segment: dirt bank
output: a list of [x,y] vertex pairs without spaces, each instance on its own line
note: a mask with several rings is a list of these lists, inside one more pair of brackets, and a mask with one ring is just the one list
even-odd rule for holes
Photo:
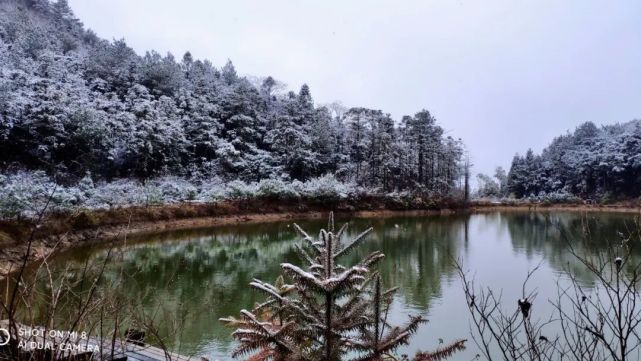
[[16,268],[24,254],[31,233],[35,228],[30,262],[40,260],[55,251],[61,251],[77,246],[118,240],[123,238],[176,230],[204,228],[224,225],[326,217],[330,210],[342,215],[361,217],[373,217],[407,215],[427,215],[457,212],[534,211],[563,211],[641,213],[641,207],[633,202],[606,205],[588,204],[495,203],[485,202],[473,202],[467,206],[459,202],[449,200],[425,201],[420,198],[402,201],[370,197],[351,201],[285,200],[241,200],[212,203],[186,203],[155,206],[122,208],[105,210],[86,210],[65,214],[50,214],[37,229],[31,220],[0,221],[0,278]]
[[350,201],[328,200],[272,200],[268,199],[227,201],[214,203],[186,203],[155,206],[122,208],[105,210],[84,210],[63,214],[51,214],[37,227],[32,220],[22,220],[0,221],[0,277],[4,277],[18,265],[26,252],[26,248],[33,230],[32,251],[30,255],[30,262],[41,260],[51,253],[65,250],[75,246],[104,242],[166,231],[202,228],[231,224],[254,223],[292,219],[327,217],[328,211],[334,211],[339,214],[355,216],[387,216],[403,214],[412,215],[424,215],[448,212],[453,209],[465,209],[462,203],[449,200],[425,201],[419,198],[402,201],[385,198],[368,197]]

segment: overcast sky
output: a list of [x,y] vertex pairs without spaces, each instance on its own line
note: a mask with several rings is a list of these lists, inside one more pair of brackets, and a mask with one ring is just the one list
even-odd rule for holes
[[207,58],[219,67],[231,58],[239,74],[263,76],[271,75],[295,90],[307,82],[317,105],[339,100],[347,106],[361,106],[384,110],[397,118],[427,108],[451,136],[462,138],[470,150],[476,171],[491,172],[497,164],[507,168],[515,152],[524,153],[529,146],[538,152],[555,137],[585,121],[606,124],[641,118],[641,1],[486,1],[313,1],[103,0],[69,0],[78,18],[100,36],[109,39],[124,39],[140,54],[152,49],[163,53],[172,52],[179,60],[187,49],[197,58]]

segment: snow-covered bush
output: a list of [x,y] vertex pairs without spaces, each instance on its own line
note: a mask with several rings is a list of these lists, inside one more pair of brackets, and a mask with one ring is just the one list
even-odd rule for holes
[[176,177],[165,177],[149,182],[151,187],[159,197],[159,203],[171,203],[197,199],[197,188],[191,183],[184,179]]
[[209,178],[200,181],[197,190],[196,200],[204,202],[216,201],[217,200],[224,199],[225,182],[221,179],[217,177]]
[[[148,180],[144,184],[136,180],[126,179],[94,183],[89,173],[75,185],[67,186],[56,185],[44,172],[32,172],[22,171],[10,174],[0,174],[0,218],[33,217],[48,204],[48,211],[68,211],[86,209],[105,209],[119,207],[156,205],[189,201],[212,202],[227,200],[249,200],[261,198],[289,200],[304,198],[309,200],[334,201],[371,196],[383,196],[407,206],[415,200],[415,193],[407,191],[384,194],[381,189],[357,186],[352,183],[343,183],[331,174],[303,182],[295,180],[291,182],[280,179],[264,179],[259,182],[247,183],[240,180],[225,182],[221,178],[194,179],[190,180],[172,176]],[[552,194],[544,196],[551,201],[567,201],[569,194]],[[542,196],[536,200],[543,200]]]
[[264,179],[259,182],[256,186],[256,195],[259,197],[273,198],[280,199],[293,199],[301,197],[296,189],[291,185],[293,184],[288,184],[279,179]]
[[224,198],[229,199],[245,199],[254,198],[256,194],[256,184],[248,184],[242,181],[238,180],[234,180],[226,185],[224,193]]
[[321,177],[311,179],[305,182],[293,182],[292,185],[297,192],[303,196],[308,198],[331,199],[346,199],[354,190],[355,186],[351,184],[342,183],[332,175],[328,174]]
[[[146,184],[143,189],[144,189],[144,205],[159,205],[163,203],[163,196],[162,192],[160,188],[153,184]],[[166,203],[170,203],[169,201]]]
[[50,209],[55,209],[71,203],[74,197],[64,192],[63,188],[57,186],[46,176],[44,172],[17,172],[17,173],[6,175],[0,175],[0,216],[3,218],[11,218],[23,216],[29,217],[34,216],[46,206],[48,200],[51,196],[51,201],[49,205]]
[[94,191],[94,196],[83,205],[87,208],[108,208],[129,205],[139,205],[145,203],[145,193],[144,188],[139,182],[128,180],[119,180],[109,183],[101,183],[97,185]]
[[407,206],[408,205],[412,202],[413,197],[412,193],[407,191],[402,191],[400,192],[396,191],[398,192],[394,192],[386,194],[386,197],[390,200],[394,201],[395,203],[402,204]]
[[547,193],[541,192],[538,196],[530,197],[530,201],[535,201],[547,203],[576,203],[581,201],[580,198],[568,192],[563,190]]
[[95,196],[95,186],[90,174],[88,174],[80,180],[75,188],[77,189],[75,193],[77,198],[77,204],[84,204]]

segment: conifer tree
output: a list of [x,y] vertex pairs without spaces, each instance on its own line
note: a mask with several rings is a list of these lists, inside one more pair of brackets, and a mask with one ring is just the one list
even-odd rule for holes
[[[352,252],[372,229],[367,229],[346,243],[343,239],[347,228],[347,223],[337,230],[334,225],[333,214],[330,213],[328,227],[320,231],[318,238],[314,239],[297,225],[293,225],[302,237],[302,244],[295,248],[305,266],[286,263],[281,264],[284,277],[279,277],[274,285],[258,280],[251,281],[250,286],[266,294],[267,299],[250,310],[242,310],[240,319],[230,317],[220,320],[229,326],[236,328],[232,335],[240,343],[232,356],[249,356],[248,360],[276,360],[285,361],[316,360],[337,361],[347,359],[366,361],[376,361],[391,358],[398,347],[409,342],[410,338],[425,320],[420,316],[412,316],[404,326],[392,326],[385,320],[396,289],[383,290],[380,276],[374,267],[385,256],[379,251],[372,252],[355,265],[347,268],[338,262],[342,257]],[[464,347],[464,339],[430,353],[426,352],[416,354],[415,360],[439,360]]]
[[[196,59],[188,51],[179,59],[153,51],[140,56],[123,40],[107,41],[86,29],[73,14],[67,0],[2,0],[0,4],[0,80],[0,174],[12,173],[16,170],[42,171],[66,186],[72,186],[89,171],[96,182],[111,182],[134,177],[143,182],[162,176],[177,176],[196,183],[214,178],[230,181],[256,182],[269,179],[288,182],[309,180],[330,174],[343,183],[354,183],[376,192],[414,192],[437,196],[453,196],[459,178],[461,157],[456,142],[446,136],[427,110],[398,123],[381,110],[358,107],[348,109],[339,103],[322,106],[315,103],[309,86],[303,85],[298,92],[287,93],[286,85],[271,77],[255,83],[238,73],[230,60],[218,70],[210,61]],[[620,158],[619,153],[627,154],[636,152],[636,142],[627,141],[624,148],[598,164],[601,181],[615,172],[608,165]],[[630,163],[620,175],[627,181],[612,182],[612,186],[629,188],[638,178],[638,158],[627,157]],[[585,189],[592,189],[596,185],[586,184]]]

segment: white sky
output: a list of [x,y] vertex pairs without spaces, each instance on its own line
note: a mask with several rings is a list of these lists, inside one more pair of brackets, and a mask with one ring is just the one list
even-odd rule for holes
[[148,50],[173,53],[179,60],[187,49],[197,58],[207,58],[220,67],[230,58],[240,74],[276,77],[294,90],[307,83],[317,104],[340,100],[347,106],[364,106],[389,112],[397,119],[425,108],[431,111],[450,135],[463,138],[472,155],[476,171],[492,173],[496,165],[508,166],[515,152],[524,153],[529,146],[538,152],[555,137],[584,121],[606,124],[641,118],[641,1],[549,1],[545,0],[479,1],[460,0],[426,1],[313,1],[102,0],[68,0],[77,17],[100,36],[109,39],[125,38],[128,44],[141,54]]

